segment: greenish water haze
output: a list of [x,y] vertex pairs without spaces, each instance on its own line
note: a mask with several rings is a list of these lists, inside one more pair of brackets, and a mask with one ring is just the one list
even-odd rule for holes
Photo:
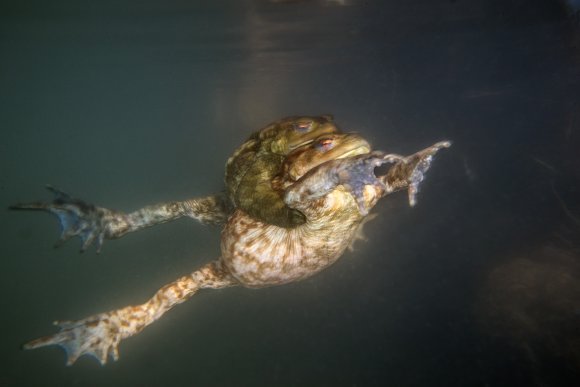
[[[50,198],[42,187],[48,183],[101,206],[129,211],[156,202],[207,194],[221,189],[224,162],[249,133],[284,115],[332,113],[342,129],[360,132],[378,149],[407,154],[439,140],[451,139],[455,145],[438,156],[422,188],[417,208],[409,209],[404,193],[389,197],[376,207],[379,217],[367,226],[368,239],[331,268],[303,282],[263,290],[229,289],[199,294],[120,346],[120,360],[104,367],[84,356],[72,367],[64,367],[64,353],[58,348],[20,351],[22,342],[54,332],[53,319],[73,319],[143,301],[161,286],[219,256],[219,230],[183,220],[106,242],[100,255],[91,250],[79,255],[77,239],[53,250],[58,233],[56,218],[43,214],[4,211],[0,219],[0,307],[0,386],[454,386],[557,385],[580,380],[580,335],[578,331],[580,301],[578,260],[580,83],[578,19],[564,1],[434,0],[384,1],[232,1],[103,2],[18,2],[0,5],[0,205]],[[561,274],[544,279],[525,270],[540,261]],[[522,306],[523,298],[540,293],[535,301]],[[531,265],[505,266],[521,259]],[[523,284],[504,291],[506,284]]]

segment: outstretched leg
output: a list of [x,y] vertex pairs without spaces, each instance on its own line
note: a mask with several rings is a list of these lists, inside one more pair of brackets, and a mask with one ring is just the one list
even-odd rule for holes
[[71,365],[81,356],[86,354],[95,357],[102,365],[106,364],[110,355],[115,361],[119,359],[118,346],[121,340],[136,334],[155,321],[174,306],[185,301],[201,289],[217,289],[232,286],[237,284],[236,280],[223,268],[219,261],[214,261],[192,273],[164,286],[156,292],[154,296],[143,304],[136,306],[128,306],[120,309],[98,314],[76,321],[55,321],[61,330],[56,334],[40,338],[24,344],[23,349],[34,349],[51,345],[60,345],[67,353],[67,365]]
[[419,190],[419,185],[423,180],[425,174],[430,167],[434,156],[438,151],[444,148],[448,148],[452,145],[450,141],[442,141],[409,156],[395,160],[394,164],[388,171],[386,175],[378,177],[386,186],[386,194],[404,189],[408,189],[409,204],[413,207],[416,203],[416,196]]
[[125,213],[96,206],[72,197],[64,192],[47,185],[47,189],[55,195],[55,199],[51,202],[43,202],[21,203],[10,206],[10,209],[21,210],[41,210],[49,212],[57,216],[61,227],[61,234],[57,246],[76,236],[80,237],[82,243],[81,252],[87,249],[92,243],[96,244],[97,252],[100,251],[104,239],[114,239],[138,230],[177,219],[186,216],[196,219],[203,223],[214,224],[220,224],[226,221],[230,211],[228,201],[225,195],[216,195],[182,201],[175,201],[151,205],[130,213]]
[[[441,149],[450,147],[451,143],[447,141],[442,141],[412,155],[405,157],[380,151],[376,151],[347,158],[331,160],[309,171],[285,191],[284,202],[291,208],[300,209],[304,206],[308,206],[309,201],[323,196],[340,185],[352,194],[357,203],[362,216],[368,216],[368,208],[364,192],[369,185],[376,188],[383,196],[402,189],[408,188],[409,202],[411,206],[415,206],[419,183],[424,179],[424,175],[429,168],[434,155]],[[375,176],[375,168],[388,163],[394,164],[385,175]]]

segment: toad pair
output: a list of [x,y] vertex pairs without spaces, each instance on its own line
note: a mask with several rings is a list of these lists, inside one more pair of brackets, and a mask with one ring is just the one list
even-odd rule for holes
[[[83,250],[94,243],[99,250],[104,240],[118,238],[130,232],[186,216],[208,223],[223,224],[220,258],[162,287],[146,303],[97,314],[77,321],[57,321],[60,332],[26,343],[23,348],[32,349],[50,345],[60,345],[67,352],[67,365],[71,365],[82,355],[91,355],[104,365],[110,356],[117,361],[119,341],[139,332],[177,304],[185,301],[200,289],[240,286],[255,288],[277,285],[304,279],[333,264],[351,243],[364,219],[381,197],[402,189],[408,189],[410,202],[413,206],[418,187],[436,152],[451,145],[445,140],[407,157],[371,150],[370,144],[357,134],[339,132],[330,116],[315,117],[289,117],[273,123],[252,135],[227,161],[225,178],[227,193],[192,199],[151,205],[128,214],[92,205],[49,187],[57,195],[53,201],[16,204],[10,208],[49,211],[59,218],[62,230],[60,244],[73,236],[81,237]],[[384,175],[375,176],[375,168],[384,164],[393,164]]]

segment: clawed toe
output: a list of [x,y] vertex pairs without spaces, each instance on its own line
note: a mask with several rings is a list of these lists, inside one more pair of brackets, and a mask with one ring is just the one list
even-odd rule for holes
[[40,210],[49,212],[57,216],[60,224],[61,231],[59,239],[54,246],[59,247],[72,237],[77,236],[81,239],[81,252],[85,251],[90,245],[94,243],[99,253],[103,242],[105,238],[106,229],[103,223],[104,216],[109,210],[97,207],[91,204],[78,199],[73,198],[66,193],[51,186],[46,186],[47,189],[54,194],[54,200],[51,202],[40,202],[20,203],[12,205],[8,208],[15,210]]
[[93,357],[99,361],[101,365],[105,365],[110,357],[115,361],[119,359],[118,347],[121,337],[118,327],[114,326],[114,322],[99,315],[93,317],[77,321],[57,321],[53,324],[59,326],[61,330],[58,333],[33,340],[23,345],[23,349],[35,349],[56,344],[65,350],[67,358],[66,364],[69,366],[75,363],[78,358],[84,355],[88,355]]
[[384,183],[387,188],[386,193],[394,192],[406,188],[408,191],[409,202],[410,206],[414,206],[417,201],[416,197],[419,191],[419,185],[424,179],[425,174],[430,167],[434,156],[441,149],[451,147],[451,141],[441,141],[412,155],[401,158],[397,157],[391,160],[395,163],[384,176],[378,176]]

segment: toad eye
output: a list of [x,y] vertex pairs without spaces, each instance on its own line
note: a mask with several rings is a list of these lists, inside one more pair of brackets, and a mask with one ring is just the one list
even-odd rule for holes
[[331,149],[335,146],[335,142],[330,138],[326,138],[318,141],[315,145],[315,149],[321,152],[325,152]]
[[312,121],[301,121],[294,124],[294,129],[299,132],[303,132],[302,133],[310,131],[313,127],[314,126],[314,122]]

